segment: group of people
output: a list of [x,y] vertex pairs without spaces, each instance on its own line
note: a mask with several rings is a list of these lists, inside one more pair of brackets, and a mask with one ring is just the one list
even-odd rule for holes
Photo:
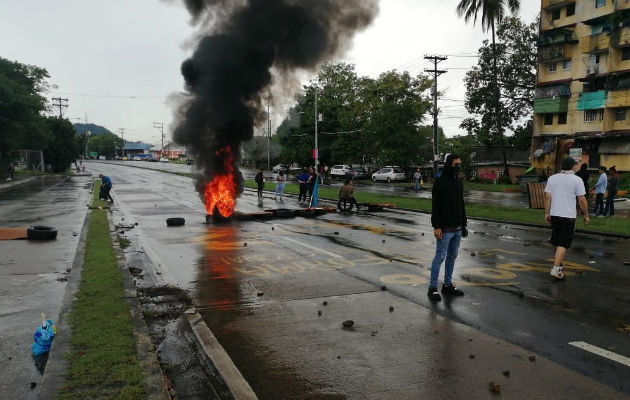
[[[438,290],[438,279],[442,263],[445,262],[445,271],[441,294],[449,296],[461,296],[465,294],[453,284],[452,277],[461,239],[467,236],[467,220],[463,195],[463,182],[460,172],[461,159],[457,154],[451,154],[447,158],[441,175],[435,180],[432,190],[432,213],[431,220],[436,240],[436,248],[431,268],[428,296],[431,301],[441,301],[441,296]],[[560,172],[548,178],[545,190],[545,222],[551,226],[552,230],[550,241],[555,247],[554,262],[549,274],[557,280],[565,279],[563,264],[567,251],[571,247],[576,227],[577,210],[578,206],[583,216],[585,225],[590,222],[588,203],[585,195],[589,189],[587,173],[584,164],[578,174],[573,171],[578,162],[569,157],[563,160]],[[614,212],[613,202],[617,189],[618,176],[614,167],[609,170],[609,178],[606,177],[606,167],[600,167],[598,182],[593,188],[596,193],[596,203],[594,214],[600,212],[605,216],[610,210],[611,216]],[[608,188],[607,208],[603,208],[603,195]]]
[[[619,175],[614,165],[609,170],[604,166],[600,166],[598,169],[598,179],[596,184],[592,187],[590,189],[595,191],[595,203],[593,213],[596,216],[602,217],[610,215],[610,216],[614,215],[614,200],[618,191],[618,185]],[[582,179],[586,191],[589,191],[589,175],[586,163],[584,163],[576,175]],[[604,196],[607,193],[606,201],[604,205]]]
[[[311,198],[315,184],[318,178],[318,176],[313,166],[306,169],[305,167],[298,176],[299,188],[300,191],[298,199],[299,202],[305,202]],[[284,170],[280,170],[276,178],[276,185],[274,197],[274,201],[283,201],[283,197],[287,176]],[[263,192],[265,181],[264,173],[261,167],[255,176],[255,181],[257,184],[258,199],[261,200],[263,196]]]

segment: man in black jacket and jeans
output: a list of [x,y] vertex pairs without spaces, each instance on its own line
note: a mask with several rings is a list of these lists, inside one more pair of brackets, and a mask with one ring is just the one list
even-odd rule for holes
[[439,274],[442,262],[446,260],[443,286],[441,290],[442,294],[447,295],[463,296],[464,293],[453,285],[452,278],[454,266],[461,240],[462,234],[467,235],[466,225],[467,221],[463,196],[463,182],[460,175],[461,158],[455,154],[451,154],[446,159],[442,174],[434,182],[432,190],[432,215],[431,220],[436,240],[436,250],[431,269],[431,273],[428,296],[431,301],[440,301],[441,297],[437,289]]

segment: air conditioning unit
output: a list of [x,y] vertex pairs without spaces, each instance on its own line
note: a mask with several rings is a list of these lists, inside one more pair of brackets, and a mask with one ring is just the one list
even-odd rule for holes
[[587,75],[593,75],[598,73],[599,66],[597,65],[591,65],[587,67]]

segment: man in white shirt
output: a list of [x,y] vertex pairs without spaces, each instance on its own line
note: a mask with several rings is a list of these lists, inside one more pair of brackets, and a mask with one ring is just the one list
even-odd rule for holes
[[550,274],[559,280],[565,278],[562,264],[567,250],[571,245],[574,236],[576,215],[576,197],[584,217],[584,224],[589,224],[588,205],[585,196],[586,192],[582,180],[574,174],[573,168],[578,163],[570,157],[563,160],[560,173],[555,174],[549,178],[545,190],[545,217],[546,223],[552,226],[551,242],[556,248],[553,267]]

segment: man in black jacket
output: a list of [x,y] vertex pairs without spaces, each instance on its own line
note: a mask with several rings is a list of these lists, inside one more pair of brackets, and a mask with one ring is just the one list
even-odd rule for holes
[[437,289],[439,275],[442,262],[446,259],[444,280],[441,292],[446,295],[463,296],[464,293],[453,285],[452,278],[455,262],[463,233],[466,234],[466,227],[467,221],[463,196],[463,182],[460,176],[461,159],[457,154],[452,154],[447,157],[441,176],[435,179],[432,190],[432,215],[431,220],[436,240],[436,252],[432,264],[430,282],[428,293],[429,300],[438,301],[442,299]]

